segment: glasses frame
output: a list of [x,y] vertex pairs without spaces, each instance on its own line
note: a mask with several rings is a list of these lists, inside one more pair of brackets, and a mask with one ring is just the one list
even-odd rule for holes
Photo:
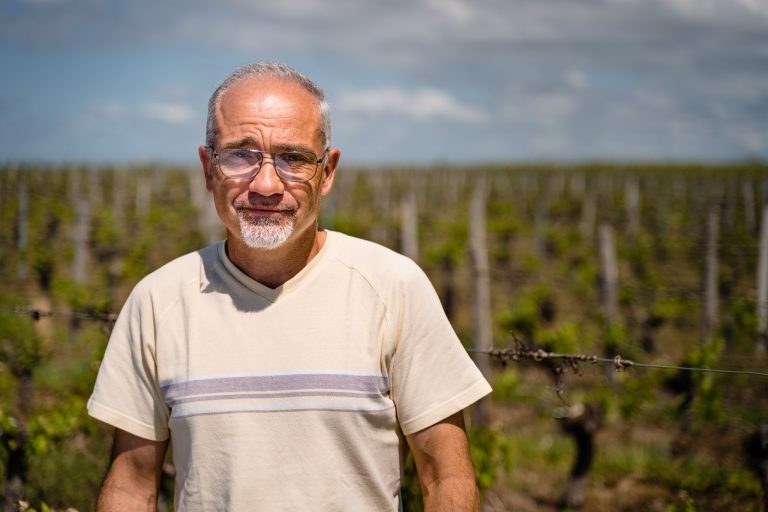
[[[275,165],[274,154],[253,148],[224,148],[227,149],[234,149],[243,150],[255,153],[259,153],[263,156],[261,162],[251,176],[243,177],[237,177],[229,176],[221,169],[220,160],[220,153],[215,151],[214,147],[209,145],[205,147],[210,150],[212,154],[212,160],[216,160],[216,165],[218,170],[225,179],[242,180],[252,180],[258,175],[262,168],[265,161],[265,155],[270,157],[277,176],[282,180],[286,182],[299,183],[305,183],[312,180],[317,174],[319,165],[325,161],[331,147],[326,147],[323,152],[322,157],[315,161],[315,169],[311,176],[305,179],[299,179],[287,178],[282,175],[282,171]],[[285,153],[289,153],[292,151],[286,151]]]

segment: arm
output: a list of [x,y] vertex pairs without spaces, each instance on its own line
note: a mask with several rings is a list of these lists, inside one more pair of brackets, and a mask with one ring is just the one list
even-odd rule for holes
[[430,512],[479,511],[479,498],[474,471],[469,455],[462,410],[451,416],[433,425],[406,437],[409,446],[414,455],[420,484],[424,498],[425,511]]
[[156,511],[157,496],[162,466],[169,441],[151,441],[134,435],[120,429],[115,429],[111,462],[109,469],[100,490],[97,505],[97,512],[130,511]]

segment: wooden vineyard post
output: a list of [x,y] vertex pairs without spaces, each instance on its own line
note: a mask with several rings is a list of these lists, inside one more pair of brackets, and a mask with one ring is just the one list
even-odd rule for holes
[[707,216],[706,237],[705,248],[706,254],[705,259],[704,292],[705,297],[703,337],[704,343],[709,343],[717,327],[719,311],[718,284],[718,252],[717,248],[719,233],[719,224],[720,214],[718,204],[713,204],[710,208]]
[[[600,269],[600,297],[602,309],[605,315],[607,325],[609,330],[618,322],[619,313],[618,306],[618,269],[613,228],[607,224],[600,224],[598,234]],[[603,346],[606,357],[613,357],[616,348],[613,339],[606,339]],[[614,382],[614,373],[611,367],[605,366],[605,374],[609,382]]]
[[418,207],[414,180],[410,179],[408,183],[408,187],[401,199],[400,212],[401,245],[403,254],[413,260],[418,262],[419,251],[418,228]]
[[333,230],[335,226],[335,221],[338,209],[338,193],[332,192],[328,195],[321,197],[321,203],[319,223],[319,228]]
[[78,170],[73,170],[73,178],[77,177],[77,185],[73,185],[74,201],[76,206],[75,223],[73,234],[74,253],[72,267],[72,281],[80,286],[86,282],[88,273],[88,250],[90,238],[91,222],[91,198],[82,189],[83,183]]
[[631,241],[637,240],[640,230],[640,193],[638,179],[635,175],[629,175],[625,182],[625,203],[627,215],[627,233]]
[[112,215],[113,223],[116,229],[121,232],[125,231],[126,221],[126,217],[125,213],[127,198],[126,192],[128,184],[127,173],[128,172],[125,168],[119,167],[113,171],[113,176],[111,200]]
[[742,182],[742,192],[744,208],[746,228],[751,233],[753,232],[756,223],[755,212],[755,197],[752,182],[747,179]]
[[755,348],[756,353],[761,355],[765,353],[768,346],[768,203],[763,208],[761,224],[757,282],[757,308],[758,330],[758,337]]
[[615,324],[618,319],[618,270],[614,237],[612,227],[607,224],[601,224],[599,231],[600,284],[601,282],[600,290],[601,304],[607,320],[610,325]]
[[221,239],[223,229],[214,205],[212,195],[207,191],[204,178],[202,174],[197,172],[190,172],[189,177],[189,181],[190,195],[198,212],[198,223],[205,236],[206,243],[211,244]]
[[[473,307],[473,345],[476,350],[489,350],[492,346],[492,327],[490,281],[490,269],[486,239],[486,215],[487,183],[485,175],[479,174],[476,178],[474,189],[472,193],[470,207],[470,251],[472,271]],[[489,398],[483,398],[475,406],[473,410],[473,424],[480,427],[487,427],[489,423]],[[487,354],[477,353],[475,357],[475,361],[485,378],[490,380],[490,359]]]
[[548,229],[547,214],[549,207],[549,199],[546,194],[539,194],[539,199],[536,204],[534,227],[534,244],[536,256],[541,262],[547,257],[547,235]]
[[375,221],[370,230],[370,235],[373,241],[385,245],[389,245],[390,237],[389,223],[391,219],[392,206],[392,197],[391,190],[392,186],[391,179],[391,174],[377,173],[370,176],[370,179],[373,185],[374,201],[374,211],[380,213],[375,216]]
[[135,218],[138,224],[142,222],[149,212],[152,193],[153,181],[144,173],[138,173],[137,176],[135,196]]
[[585,193],[583,201],[580,223],[580,232],[585,242],[591,245],[593,243],[594,235],[594,229],[597,209],[596,204],[597,200],[594,191],[588,188]]
[[27,252],[29,243],[29,231],[28,227],[29,219],[29,199],[28,180],[27,173],[22,171],[19,175],[19,198],[16,247],[18,257],[16,273],[17,278],[21,280],[27,278],[28,266],[28,256]]

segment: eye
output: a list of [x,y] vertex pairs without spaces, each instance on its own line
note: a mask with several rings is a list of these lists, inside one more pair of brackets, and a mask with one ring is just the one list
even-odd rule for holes
[[314,163],[313,156],[304,153],[296,152],[285,152],[279,154],[278,158],[292,165],[301,164]]
[[222,164],[232,166],[253,165],[261,161],[261,153],[258,151],[253,151],[248,149],[234,148],[222,150],[220,157]]

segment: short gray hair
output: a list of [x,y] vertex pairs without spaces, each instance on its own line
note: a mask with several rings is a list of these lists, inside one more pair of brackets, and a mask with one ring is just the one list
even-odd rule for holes
[[325,99],[325,94],[314,82],[287,65],[275,62],[256,62],[242,66],[236,70],[223,81],[212,94],[208,102],[208,113],[206,127],[206,146],[213,147],[218,131],[216,120],[216,109],[222,95],[232,86],[244,80],[261,77],[276,77],[297,84],[317,100],[318,108],[321,118],[321,139],[324,150],[331,145],[331,130],[330,107]]

